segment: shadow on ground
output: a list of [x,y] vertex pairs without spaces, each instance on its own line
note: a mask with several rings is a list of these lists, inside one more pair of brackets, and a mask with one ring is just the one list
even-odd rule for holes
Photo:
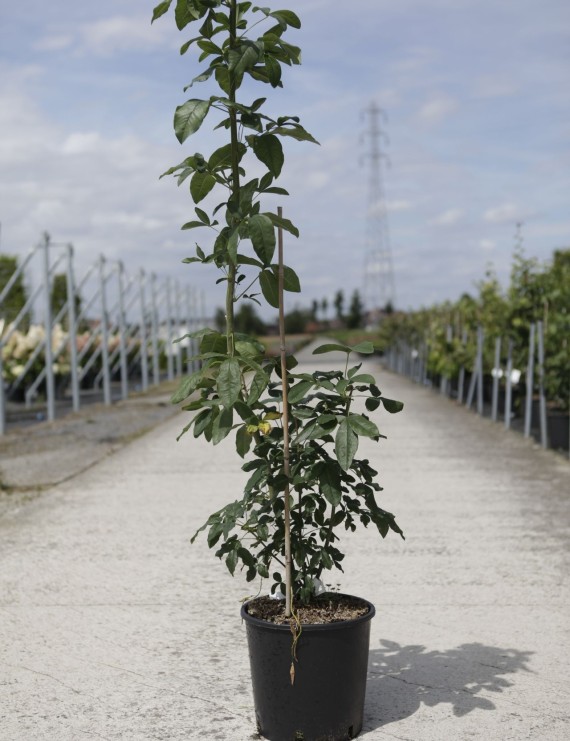
[[401,646],[397,643],[383,640],[380,648],[370,650],[366,703],[363,731],[371,730],[408,717],[414,714],[422,704],[432,707],[441,703],[450,703],[454,716],[461,717],[475,709],[494,710],[496,705],[489,699],[489,693],[500,693],[514,684],[509,675],[522,671],[530,671],[527,664],[533,652],[487,646],[477,643],[464,644],[456,648],[445,651],[429,650],[420,645]]

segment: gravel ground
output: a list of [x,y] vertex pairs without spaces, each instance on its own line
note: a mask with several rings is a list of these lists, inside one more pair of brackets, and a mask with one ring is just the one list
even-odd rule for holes
[[107,456],[122,448],[126,444],[178,413],[178,409],[170,404],[169,397],[177,382],[168,382],[145,393],[141,393],[107,407],[103,403],[93,404],[59,419],[11,429],[6,435],[0,437],[0,518],[14,515],[48,488],[63,482],[86,470]]

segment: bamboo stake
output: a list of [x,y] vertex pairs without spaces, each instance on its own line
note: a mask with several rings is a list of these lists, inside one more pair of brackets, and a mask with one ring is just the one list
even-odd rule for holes
[[[289,480],[290,474],[289,429],[288,389],[287,378],[285,333],[284,310],[284,274],[283,251],[283,234],[281,226],[278,230],[278,263],[279,267],[278,278],[279,313],[279,322],[283,410],[282,422],[283,426],[284,460],[283,466],[285,475]],[[285,487],[284,513],[285,551],[286,617],[291,617],[292,611],[292,570],[291,547],[290,514],[290,495],[289,482]],[[282,207],[278,207],[278,216],[282,218]]]

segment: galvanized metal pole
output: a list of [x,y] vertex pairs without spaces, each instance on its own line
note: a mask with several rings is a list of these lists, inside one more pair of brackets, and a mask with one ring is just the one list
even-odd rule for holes
[[484,331],[482,326],[479,326],[478,331],[478,354],[479,358],[478,367],[477,394],[477,412],[481,417],[483,414],[483,357],[484,335]]
[[66,274],[67,288],[69,349],[70,353],[72,397],[73,410],[78,411],[80,407],[80,397],[77,346],[77,328],[76,305],[76,291],[73,268],[73,245],[67,244],[67,269]]
[[544,386],[544,364],[545,360],[544,349],[544,339],[543,322],[538,320],[537,325],[538,347],[538,364],[539,406],[540,430],[541,444],[544,449],[548,447],[547,423],[546,414],[546,400]]
[[147,338],[146,325],[147,317],[145,297],[145,272],[141,268],[139,275],[139,292],[141,316],[140,341],[141,369],[141,383],[143,392],[148,390],[148,369],[147,346]]
[[166,319],[167,339],[166,345],[167,363],[167,376],[169,381],[174,379],[173,357],[172,316],[171,287],[171,280],[167,278],[166,287],[166,299],[167,315]]
[[[198,296],[196,289],[192,290],[192,321],[193,331],[198,330],[202,328],[199,321]],[[192,347],[192,356],[198,355],[199,347],[199,342],[197,338],[193,338],[191,343]],[[196,371],[200,369],[200,359],[193,360],[193,370]]]
[[179,379],[182,374],[182,345],[181,341],[182,333],[181,312],[180,291],[180,285],[178,281],[175,281],[175,316],[177,328],[177,339],[179,340],[176,344],[176,374]]
[[105,257],[101,255],[99,262],[99,283],[100,295],[101,317],[101,339],[102,343],[101,347],[102,359],[103,385],[104,403],[108,405],[112,404],[110,381],[109,355],[108,318],[106,296]]
[[512,359],[513,343],[512,339],[509,339],[508,344],[508,350],[506,372],[506,395],[505,400],[504,421],[505,429],[510,429],[511,423],[512,399]]
[[[465,376],[465,366],[461,365],[459,372],[458,389],[458,395],[457,399],[459,404],[463,403],[464,386]],[[464,328],[462,335],[462,345],[464,349],[467,339],[467,332]]]
[[[192,333],[192,322],[191,299],[191,290],[189,286],[187,286],[185,292],[186,315],[187,319],[186,320],[187,330],[189,334]],[[186,365],[188,373],[192,373],[193,365],[192,357],[193,353],[193,341],[191,337],[188,337]]]
[[47,412],[47,418],[51,421],[55,419],[55,389],[53,367],[52,336],[51,297],[50,268],[49,247],[49,235],[44,235],[43,252],[44,258],[43,263],[44,303],[45,341],[45,348],[46,390]]
[[2,354],[2,350],[3,346],[0,333],[0,435],[4,435],[6,431],[6,408],[3,371]]
[[152,273],[150,277],[151,285],[151,339],[152,355],[153,377],[153,385],[159,385],[160,381],[159,353],[158,332],[158,314],[156,294],[156,274]]
[[120,359],[121,398],[124,399],[128,398],[128,371],[127,358],[126,335],[126,323],[124,297],[124,266],[122,261],[118,261],[118,319],[119,337]]
[[529,341],[529,345],[527,365],[526,376],[526,389],[525,412],[524,437],[528,438],[530,434],[532,418],[532,400],[534,385],[534,376],[535,332],[535,323],[530,324]]
[[501,370],[500,366],[501,348],[501,337],[497,337],[495,341],[494,367],[493,370],[492,401],[492,420],[497,422],[498,412],[498,402],[499,380],[499,375]]

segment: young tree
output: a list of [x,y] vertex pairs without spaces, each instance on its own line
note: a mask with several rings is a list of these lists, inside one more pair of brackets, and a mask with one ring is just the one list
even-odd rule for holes
[[364,318],[363,309],[363,304],[358,290],[355,290],[352,295],[347,318],[347,328],[354,329],[361,327]]
[[311,309],[311,316],[312,320],[317,321],[318,317],[319,305],[317,300],[313,300],[312,302]]
[[338,290],[335,296],[334,301],[334,305],[337,319],[342,321],[343,319],[344,299],[344,295],[342,290]]
[[264,335],[266,330],[265,324],[258,314],[254,305],[250,302],[245,302],[240,305],[235,317],[235,327],[238,332],[251,335]]

